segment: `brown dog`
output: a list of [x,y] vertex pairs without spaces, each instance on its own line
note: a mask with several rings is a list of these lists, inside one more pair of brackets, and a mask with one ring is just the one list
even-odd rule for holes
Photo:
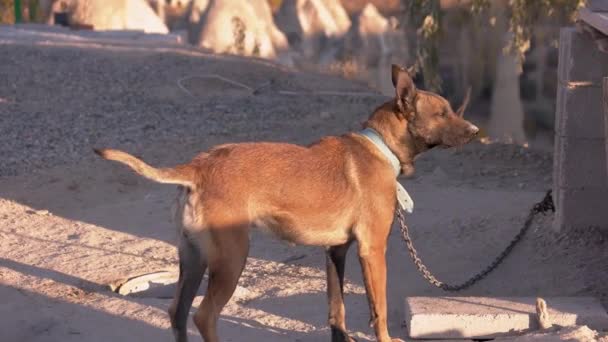
[[383,149],[375,142],[359,132],[336,137],[327,137],[307,147],[276,143],[248,143],[221,145],[199,155],[189,163],[171,168],[154,168],[126,153],[115,150],[97,150],[102,157],[124,163],[141,175],[154,181],[181,185],[181,194],[178,199],[177,220],[180,232],[179,252],[180,272],[177,292],[169,311],[176,341],[187,341],[187,316],[205,270],[209,267],[209,280],[206,295],[193,319],[204,340],[208,342],[218,341],[216,326],[221,310],[232,296],[248,255],[250,226],[267,228],[283,239],[299,244],[325,246],[327,254],[327,280],[330,323],[333,341],[351,341],[346,331],[343,292],[345,256],[352,241],[358,241],[358,251],[371,312],[371,319],[378,342],[392,341],[387,328],[386,277],[385,251],[396,205],[396,173],[410,175],[414,172],[413,160],[416,155],[436,146],[450,147],[467,143],[476,135],[479,129],[462,118],[466,103],[455,113],[448,102],[439,95],[416,89],[407,70],[393,65],[392,77],[397,97],[378,108],[364,125],[382,141]]

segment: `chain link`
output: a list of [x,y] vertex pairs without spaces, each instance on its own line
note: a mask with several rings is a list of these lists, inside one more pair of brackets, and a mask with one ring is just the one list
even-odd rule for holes
[[456,292],[470,287],[487,276],[491,272],[498,267],[511,252],[517,244],[523,237],[531,225],[536,215],[540,213],[545,213],[550,210],[555,212],[555,209],[550,189],[546,194],[542,201],[534,205],[527,217],[523,226],[515,237],[511,241],[507,247],[485,268],[465,282],[456,285],[452,284],[448,284],[440,281],[433,275],[423,263],[419,256],[414,246],[410,236],[408,227],[405,222],[405,217],[402,210],[398,205],[396,212],[402,235],[408,249],[410,255],[417,269],[429,283],[445,291]]

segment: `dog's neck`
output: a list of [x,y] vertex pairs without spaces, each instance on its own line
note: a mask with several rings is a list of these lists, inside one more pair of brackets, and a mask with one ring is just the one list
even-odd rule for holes
[[400,160],[391,150],[386,144],[383,139],[377,131],[369,127],[361,131],[359,134],[369,139],[376,147],[386,158],[392,166],[396,178],[400,174],[402,169]]
[[399,119],[392,113],[385,113],[393,108],[385,104],[386,108],[380,108],[384,113],[377,112],[380,115],[375,115],[364,124],[364,128],[371,128],[379,135],[382,141],[399,161],[402,175],[406,177],[412,176],[415,170],[413,165],[414,159],[419,153],[423,152],[428,148],[422,144],[418,143],[411,133],[407,126],[408,124],[405,119]]

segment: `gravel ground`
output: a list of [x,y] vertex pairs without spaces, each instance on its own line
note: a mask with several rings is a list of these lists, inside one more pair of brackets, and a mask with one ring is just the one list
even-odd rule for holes
[[[258,62],[232,57],[188,56],[188,49],[174,49],[170,52],[107,47],[91,49],[65,46],[0,45],[0,115],[3,120],[0,130],[0,176],[14,175],[92,159],[91,148],[95,146],[114,146],[137,152],[149,145],[226,136],[232,139],[283,139],[298,127],[299,120],[313,121],[313,132],[301,132],[302,141],[310,141],[336,128],[338,121],[342,130],[348,130],[353,123],[355,127],[378,102],[378,97],[306,96],[276,95],[278,90],[306,92],[312,90],[368,91],[363,85],[324,75],[292,73],[266,62]],[[217,74],[255,88],[262,87],[253,95],[248,91],[215,79],[188,79],[181,83],[193,96],[189,95],[178,87],[178,80],[186,76]],[[338,111],[328,111],[337,107]]]

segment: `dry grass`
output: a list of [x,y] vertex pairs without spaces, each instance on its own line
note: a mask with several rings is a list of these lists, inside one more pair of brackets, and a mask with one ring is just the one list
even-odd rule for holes
[[360,77],[362,72],[360,64],[356,60],[351,58],[352,59],[347,59],[333,62],[329,65],[328,70],[330,74],[337,75],[344,78],[349,79],[355,79]]

